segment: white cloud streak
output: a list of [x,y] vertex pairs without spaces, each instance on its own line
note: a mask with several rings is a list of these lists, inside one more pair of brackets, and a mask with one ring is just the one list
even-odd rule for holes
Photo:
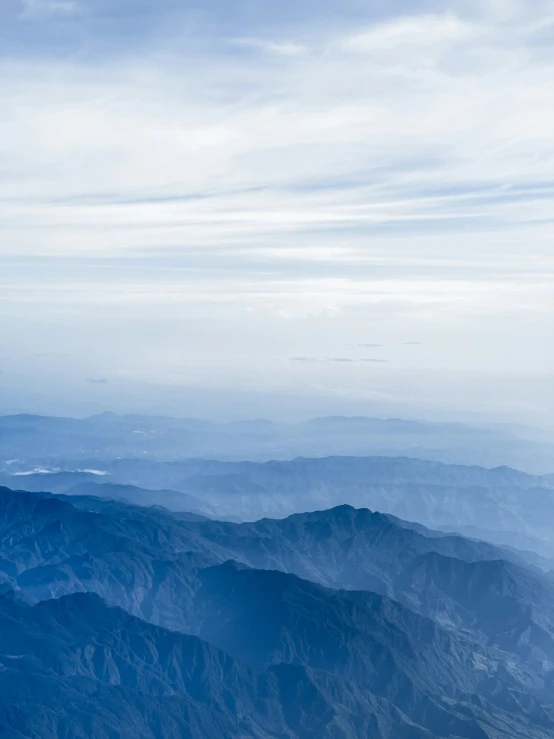
[[22,7],[21,18],[25,20],[36,20],[45,19],[58,16],[66,17],[78,14],[81,10],[79,3],[75,0],[21,0]]
[[295,57],[308,52],[305,46],[291,42],[281,42],[249,37],[238,37],[228,39],[227,43],[232,46],[241,47],[256,50],[271,55],[286,57]]

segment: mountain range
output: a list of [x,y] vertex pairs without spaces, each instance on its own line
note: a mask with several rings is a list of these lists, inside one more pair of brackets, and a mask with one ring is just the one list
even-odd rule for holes
[[[288,426],[264,421],[223,424],[202,421],[104,414],[86,419],[16,416],[0,418],[0,703],[0,735],[16,739],[183,739],[552,739],[554,727],[554,476],[548,473],[548,444],[527,430],[379,419],[333,417]],[[525,472],[504,464],[520,458]]]
[[0,566],[3,595],[0,599],[0,674],[4,697],[0,725],[9,736],[74,737],[195,737],[379,738],[545,739],[553,735],[554,580],[515,551],[430,529],[388,515],[344,505],[333,509],[247,523],[226,522],[107,498],[17,491],[0,489]]

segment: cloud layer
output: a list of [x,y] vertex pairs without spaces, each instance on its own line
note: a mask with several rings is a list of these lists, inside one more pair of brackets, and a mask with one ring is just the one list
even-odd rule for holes
[[[81,377],[112,377],[131,370],[150,382],[249,384],[254,376],[265,389],[305,390],[315,375],[320,392],[371,392],[375,386],[404,402],[406,395],[375,372],[441,372],[444,382],[465,373],[519,376],[504,401],[540,416],[542,399],[530,396],[525,384],[552,371],[554,139],[554,7],[548,1],[456,3],[445,13],[441,5],[388,4],[384,13],[363,14],[358,3],[298,3],[294,10],[269,15],[238,2],[233,15],[221,2],[202,3],[184,13],[180,3],[161,2],[154,13],[148,3],[28,0],[2,6],[0,23],[11,37],[0,60],[0,92],[5,113],[0,119],[0,283],[6,303],[1,325],[9,354],[30,353],[44,333],[43,321],[62,350],[79,357]],[[395,345],[385,364],[340,361],[344,346],[370,334],[379,343]],[[288,357],[338,357],[314,366]],[[423,346],[409,352],[413,335]]]

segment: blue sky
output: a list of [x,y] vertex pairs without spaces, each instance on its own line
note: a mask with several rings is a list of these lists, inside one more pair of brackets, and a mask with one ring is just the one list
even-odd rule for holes
[[223,397],[317,397],[321,410],[360,407],[382,413],[459,417],[466,414],[548,424],[551,419],[553,350],[554,3],[541,1],[415,2],[135,2],[118,0],[5,0],[0,4],[0,269],[1,409],[85,412],[107,407],[130,409],[140,397],[145,409],[185,411],[194,388]]

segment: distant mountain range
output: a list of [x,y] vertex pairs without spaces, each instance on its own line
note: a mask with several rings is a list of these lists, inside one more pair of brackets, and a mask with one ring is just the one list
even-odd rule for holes
[[38,466],[53,460],[109,460],[122,457],[143,458],[162,461],[196,457],[237,461],[246,459],[259,461],[326,456],[404,456],[462,464],[477,464],[491,467],[507,464],[536,473],[553,472],[554,440],[545,433],[523,427],[503,426],[491,427],[409,420],[356,417],[327,417],[289,425],[259,420],[222,424],[199,420],[104,413],[84,419],[77,419],[22,415],[0,417],[1,471],[3,462],[11,462],[14,470],[29,471],[29,461]]

